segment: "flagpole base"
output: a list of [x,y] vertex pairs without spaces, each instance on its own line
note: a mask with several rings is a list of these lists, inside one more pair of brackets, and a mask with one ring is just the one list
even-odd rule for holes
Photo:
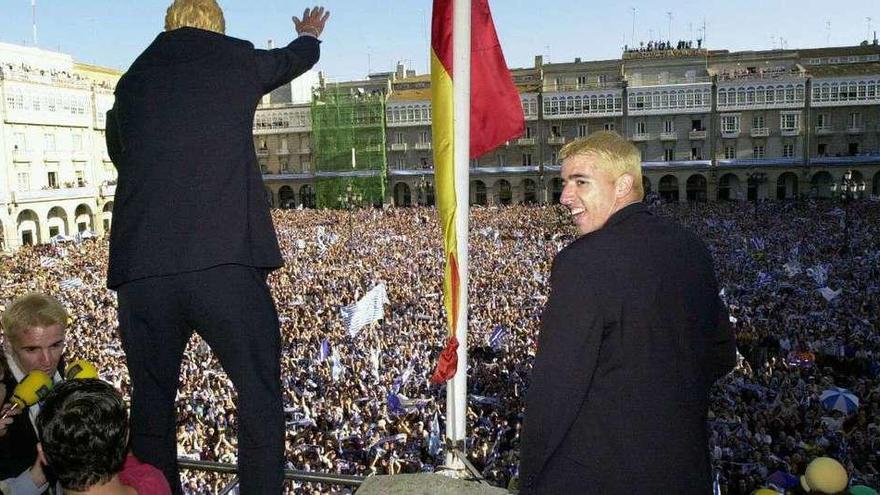
[[406,474],[388,476],[372,476],[367,478],[356,491],[356,495],[493,495],[508,495],[512,493],[505,489],[484,484],[478,481],[473,481],[451,477],[444,472],[436,473]]

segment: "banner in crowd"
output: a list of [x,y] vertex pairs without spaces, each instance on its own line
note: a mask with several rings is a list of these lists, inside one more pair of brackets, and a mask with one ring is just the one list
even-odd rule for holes
[[368,292],[358,301],[352,305],[346,306],[341,309],[341,314],[345,326],[350,336],[355,337],[359,332],[361,328],[373,322],[384,318],[384,304],[389,304],[386,288],[384,284],[379,284]]

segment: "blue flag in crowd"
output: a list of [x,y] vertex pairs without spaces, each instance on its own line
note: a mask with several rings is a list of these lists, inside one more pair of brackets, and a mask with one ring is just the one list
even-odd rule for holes
[[436,456],[439,454],[441,446],[440,436],[439,417],[437,412],[435,412],[431,427],[428,443],[428,451],[431,456]]
[[499,351],[502,347],[504,343],[506,337],[507,331],[503,326],[497,325],[493,330],[489,337],[489,344],[495,352]]
[[399,395],[391,391],[387,396],[387,402],[389,411],[395,414],[400,415],[406,413],[405,409],[402,404]]
[[331,357],[332,365],[331,374],[333,381],[338,381],[342,374],[344,370],[344,368],[341,364],[338,354],[334,351]]
[[329,341],[325,338],[320,345],[318,357],[318,361],[321,362],[325,361],[330,355],[330,348]]

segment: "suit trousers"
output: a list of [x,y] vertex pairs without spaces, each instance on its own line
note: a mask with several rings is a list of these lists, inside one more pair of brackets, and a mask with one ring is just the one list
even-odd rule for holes
[[277,312],[266,281],[268,271],[258,268],[229,264],[192,272],[146,278],[125,283],[118,288],[119,330],[132,384],[131,419],[131,439],[133,452],[140,459],[161,469],[176,495],[182,492],[176,456],[177,438],[176,398],[183,355],[193,331],[199,334],[209,346],[232,382],[237,393],[238,469],[241,494],[276,494],[282,491],[284,459],[284,427],[280,375],[280,338]]

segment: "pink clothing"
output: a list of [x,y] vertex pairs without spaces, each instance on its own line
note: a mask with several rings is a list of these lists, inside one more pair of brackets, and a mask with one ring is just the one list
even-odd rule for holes
[[121,483],[127,486],[133,487],[139,495],[171,495],[171,491],[170,486],[162,472],[155,467],[141,462],[134,455],[129,454],[121,471],[118,476]]

